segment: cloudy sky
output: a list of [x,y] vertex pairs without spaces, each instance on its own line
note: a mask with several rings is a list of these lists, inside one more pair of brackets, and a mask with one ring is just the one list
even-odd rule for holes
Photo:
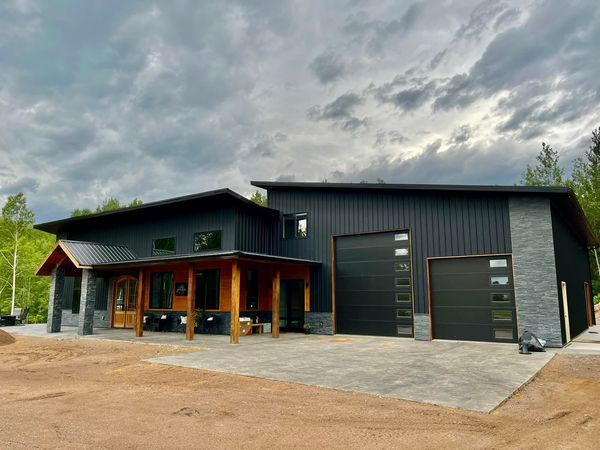
[[250,180],[340,181],[383,180],[401,183],[514,184],[526,164],[532,161],[544,140],[560,151],[566,164],[586,150],[591,130],[600,124],[600,1],[394,1],[374,0],[312,1],[83,1],[3,0],[0,5],[0,203],[11,193],[24,191],[39,220],[58,219],[77,207],[95,207],[104,197],[115,196],[126,202],[137,196],[145,202],[227,186],[243,194],[251,194]]

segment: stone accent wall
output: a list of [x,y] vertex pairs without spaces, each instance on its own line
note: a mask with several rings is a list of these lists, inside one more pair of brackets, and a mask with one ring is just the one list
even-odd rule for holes
[[[97,310],[94,311],[93,326],[95,328],[109,328],[109,323],[110,315],[109,311]],[[65,326],[71,326],[78,327],[79,323],[79,314],[66,309],[62,311],[62,324]]]
[[331,312],[305,312],[304,323],[310,325],[310,330],[311,334],[333,335],[333,320]]
[[422,314],[418,313],[414,315],[414,338],[417,340],[431,340],[430,327],[430,316],[427,314]]
[[88,269],[83,269],[82,274],[80,308],[78,328],[78,335],[89,335],[93,334],[93,326],[95,309],[96,291],[96,283],[97,277],[95,271]]
[[509,211],[515,283],[515,296],[519,337],[526,330],[546,340],[549,347],[562,347],[560,308],[555,260],[550,202],[548,198],[526,197],[509,198]]
[[47,332],[50,333],[60,332],[62,319],[62,300],[63,296],[65,272],[64,268],[56,268],[52,270],[48,309]]

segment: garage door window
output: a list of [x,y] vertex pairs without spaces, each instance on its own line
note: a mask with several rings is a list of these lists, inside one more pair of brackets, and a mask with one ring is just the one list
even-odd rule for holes
[[406,233],[399,233],[395,234],[394,239],[395,237],[395,241],[407,241],[408,239],[408,233],[404,232]]
[[507,276],[491,276],[490,279],[491,284],[494,285],[508,285],[509,283],[509,277]]
[[513,333],[512,329],[501,329],[495,328],[494,331],[494,338],[500,340],[508,340],[512,341],[513,339]]
[[504,268],[508,267],[508,263],[506,259],[490,259],[489,263],[489,267],[492,268]]
[[493,321],[512,321],[512,311],[508,310],[495,310],[493,311],[492,312],[492,317]]
[[397,318],[411,318],[412,316],[412,311],[409,309],[397,309]]
[[395,281],[395,286],[398,287],[405,287],[410,286],[410,279],[408,278],[396,278]]
[[410,270],[410,264],[408,263],[395,263],[395,271],[398,272],[409,272]]
[[412,336],[412,326],[410,325],[397,325],[397,334],[400,336]]
[[395,251],[395,256],[407,256],[408,254],[408,249],[406,248],[396,248]]
[[406,302],[410,303],[411,301],[411,294],[409,293],[396,293],[395,295],[396,303],[406,303]]
[[507,303],[507,304],[511,302],[511,298],[510,293],[492,293],[491,296],[491,301],[494,303]]

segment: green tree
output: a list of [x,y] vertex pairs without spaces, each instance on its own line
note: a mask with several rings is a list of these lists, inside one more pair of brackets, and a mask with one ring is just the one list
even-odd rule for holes
[[98,205],[94,211],[88,208],[76,209],[71,212],[71,217],[76,217],[116,210],[117,209],[139,206],[143,204],[142,200],[138,198],[134,198],[129,204],[122,204],[117,198],[113,197],[109,197],[104,199],[102,203]]
[[537,162],[535,166],[527,165],[526,170],[522,173],[521,184],[531,186],[561,186],[565,185],[564,174],[564,169],[561,168],[559,162],[559,154],[548,144],[542,142],[542,149],[536,157]]
[[2,225],[7,238],[8,248],[0,252],[0,254],[10,270],[10,278],[3,280],[5,284],[8,284],[11,290],[11,314],[14,314],[17,290],[17,276],[19,275],[20,263],[19,253],[23,240],[28,229],[32,228],[34,220],[33,212],[27,208],[26,198],[22,192],[15,195],[9,196],[6,204],[2,209]]
[[267,196],[258,191],[257,191],[248,199],[251,201],[261,206],[267,207],[268,203],[267,200]]

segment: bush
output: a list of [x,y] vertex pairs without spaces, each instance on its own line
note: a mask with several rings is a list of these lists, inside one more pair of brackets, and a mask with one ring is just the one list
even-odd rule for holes
[[600,304],[600,294],[596,294],[598,295],[595,295],[593,301],[595,305],[598,304]]

